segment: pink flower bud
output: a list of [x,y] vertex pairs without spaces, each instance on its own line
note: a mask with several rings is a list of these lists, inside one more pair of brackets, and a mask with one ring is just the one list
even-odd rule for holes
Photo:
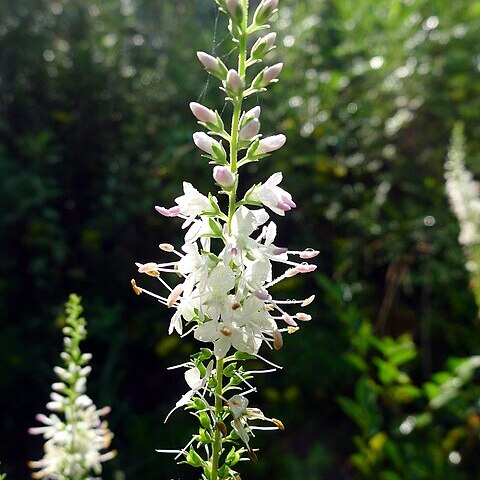
[[254,119],[247,123],[241,130],[239,134],[240,141],[241,140],[249,141],[251,140],[259,133],[260,129],[260,123],[258,119],[254,117]]
[[235,181],[235,176],[228,167],[220,166],[215,166],[213,170],[213,177],[216,183],[225,188],[228,188],[234,185]]
[[217,118],[215,112],[200,104],[195,102],[190,102],[190,108],[193,114],[200,122],[209,123],[217,123]]
[[278,7],[278,0],[263,0],[257,8],[254,14],[253,22],[258,25],[264,24],[270,17]]
[[237,21],[241,20],[243,15],[242,8],[242,6],[239,0],[226,0],[225,5],[228,12],[233,21]]
[[243,82],[240,76],[235,69],[230,69],[227,74],[226,83],[227,88],[236,94],[240,93],[243,89],[244,87]]
[[260,140],[259,144],[255,152],[256,155],[266,154],[277,150],[281,148],[286,142],[286,137],[282,133],[278,135],[270,136]]
[[276,38],[277,34],[273,32],[265,36],[258,39],[253,46],[251,50],[251,57],[254,59],[260,59],[273,48]]
[[197,56],[199,60],[208,72],[216,76],[222,80],[226,80],[227,69],[221,60],[210,55],[204,52],[197,52]]
[[245,118],[249,118],[252,117],[258,119],[260,115],[261,111],[261,107],[259,106],[255,106],[255,107],[246,112],[245,113]]
[[283,63],[278,63],[268,68],[264,71],[263,75],[262,86],[266,86],[277,79],[283,67]]
[[205,152],[211,155],[215,155],[212,145],[217,144],[218,148],[221,148],[219,143],[203,132],[197,132],[193,134],[193,140],[196,146]]

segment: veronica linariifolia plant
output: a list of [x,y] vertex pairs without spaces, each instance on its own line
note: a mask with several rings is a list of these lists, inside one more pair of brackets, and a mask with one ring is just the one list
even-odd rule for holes
[[464,129],[462,123],[457,123],[454,127],[447,161],[445,165],[446,190],[452,209],[458,220],[460,227],[459,242],[464,248],[466,260],[466,266],[471,278],[471,286],[480,312],[480,183],[474,180],[472,173],[468,170],[465,164],[465,144]]
[[[272,32],[262,36],[256,33],[270,28],[268,22],[277,10],[278,0],[262,0],[254,12],[250,14],[247,0],[215,0],[219,8],[229,19],[229,31],[237,48],[238,65],[228,67],[218,58],[204,52],[197,52],[198,59],[208,72],[221,81],[221,88],[232,108],[229,131],[218,112],[198,103],[191,103],[190,108],[200,125],[208,131],[193,133],[193,141],[213,166],[213,177],[219,189],[219,194],[226,199],[224,210],[217,196],[201,194],[191,183],[183,182],[183,194],[175,199],[176,205],[170,208],[155,207],[162,216],[183,219],[184,245],[179,250],[169,243],[161,243],[160,249],[171,256],[171,260],[136,264],[139,272],[155,278],[160,283],[161,293],[154,293],[131,282],[136,294],[146,293],[174,311],[170,321],[169,334],[176,332],[182,336],[190,334],[205,345],[185,363],[177,367],[186,368],[185,377],[189,390],[179,400],[172,411],[182,407],[191,411],[198,418],[199,430],[182,450],[157,450],[175,454],[175,458],[202,469],[202,480],[239,478],[235,466],[239,461],[257,458],[251,441],[255,429],[283,429],[282,421],[267,417],[259,408],[250,408],[248,394],[256,390],[250,381],[255,374],[273,372],[277,366],[269,361],[271,368],[255,371],[248,369],[247,360],[257,358],[269,362],[258,354],[262,345],[277,350],[283,346],[282,333],[292,334],[299,329],[298,323],[310,320],[311,315],[298,310],[313,302],[314,296],[299,300],[281,300],[273,297],[269,290],[284,279],[314,271],[316,266],[307,262],[319,253],[313,249],[293,250],[275,244],[277,228],[264,207],[281,216],[296,206],[290,194],[279,186],[283,175],[278,171],[265,181],[246,188],[242,186],[243,198],[238,196],[240,168],[252,162],[258,162],[283,146],[286,140],[285,135],[261,136],[260,131],[260,107],[251,105],[246,109],[246,101],[275,83],[282,69],[282,63],[261,68],[264,57],[274,48],[276,34]],[[255,425],[259,422],[267,422],[266,426]]]
[[80,344],[87,336],[86,321],[81,315],[83,310],[78,295],[71,294],[66,305],[65,327],[63,328],[64,340],[64,351],[60,354],[64,365],[53,368],[60,381],[52,384],[51,400],[46,407],[51,412],[48,416],[40,414],[35,418],[44,425],[29,429],[29,433],[43,435],[45,441],[43,459],[29,463],[30,467],[36,471],[32,474],[33,478],[49,480],[83,480],[92,479],[91,472],[98,476],[102,472],[101,463],[115,457],[116,451],[106,451],[109,447],[113,436],[108,427],[108,423],[100,418],[110,412],[109,406],[98,410],[86,393],[87,378],[91,371],[89,364],[92,357],[90,353],[81,353]]

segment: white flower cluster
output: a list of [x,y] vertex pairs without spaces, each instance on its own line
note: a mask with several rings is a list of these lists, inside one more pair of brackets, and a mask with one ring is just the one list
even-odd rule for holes
[[[176,331],[183,335],[185,324],[188,328],[187,333],[193,332],[195,338],[203,342],[213,342],[215,355],[219,358],[225,357],[231,347],[241,352],[256,354],[263,341],[279,349],[282,344],[281,332],[287,331],[291,334],[298,329],[298,321],[307,321],[312,318],[304,312],[287,313],[286,308],[296,306],[306,307],[313,300],[314,296],[300,300],[275,300],[267,289],[284,279],[315,270],[316,266],[306,262],[318,254],[315,250],[292,251],[274,244],[277,228],[264,209],[249,209],[243,204],[235,210],[228,229],[228,218],[219,210],[217,198],[202,195],[189,183],[184,183],[184,195],[176,199],[176,206],[169,209],[156,207],[162,215],[177,216],[185,220],[183,226],[187,229],[181,253],[169,244],[160,244],[161,249],[174,255],[177,259],[164,263],[149,262],[144,264],[137,263],[139,272],[156,277],[167,292],[162,296],[139,287],[133,282],[136,293],[144,292],[153,296],[165,305],[176,310],[171,319],[169,333]],[[278,186],[283,176],[277,172],[262,185],[255,186],[247,195],[248,199],[261,202],[275,212],[283,214],[286,208],[279,208],[281,204],[294,205],[290,195]],[[172,287],[164,278],[166,272],[182,278],[182,282]],[[274,279],[273,262],[284,266],[280,275]],[[298,261],[291,260],[290,255],[298,256]],[[216,238],[221,241],[218,248]]]
[[459,242],[463,245],[469,247],[480,244],[480,183],[474,180],[472,173],[465,167],[465,149],[463,133],[461,125],[457,124],[453,133],[452,145],[449,151],[448,159],[445,165],[446,190],[453,210],[460,224],[460,229]]
[[81,310],[78,297],[71,295],[66,312],[70,312],[64,332],[66,336],[64,337],[65,350],[61,356],[65,363],[65,368],[56,366],[54,370],[61,381],[52,384],[51,400],[47,405],[50,415],[39,414],[36,418],[43,426],[28,429],[30,434],[43,436],[45,440],[44,449],[44,456],[41,460],[29,462],[29,466],[36,471],[32,474],[33,478],[49,480],[85,480],[92,470],[98,476],[102,470],[101,463],[115,457],[116,451],[102,452],[110,446],[113,436],[108,427],[108,423],[100,418],[110,412],[109,406],[98,410],[86,393],[87,378],[92,368],[87,365],[91,358],[90,354],[80,352],[78,344],[86,335],[85,320],[79,317]]

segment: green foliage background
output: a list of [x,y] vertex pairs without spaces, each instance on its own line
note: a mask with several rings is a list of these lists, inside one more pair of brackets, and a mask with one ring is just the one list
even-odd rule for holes
[[[480,337],[461,249],[457,243],[458,227],[444,195],[443,166],[452,126],[458,119],[465,123],[470,170],[480,176],[480,0],[283,0],[278,22],[279,46],[270,61],[285,61],[281,82],[260,99],[264,133],[286,133],[288,145],[265,162],[249,167],[245,180],[262,180],[275,171],[285,171],[285,184],[300,208],[279,222],[282,245],[320,247],[319,268],[314,280],[292,279],[284,296],[315,290],[314,320],[288,341],[274,359],[287,367],[280,373],[260,380],[256,404],[285,423],[287,432],[259,434],[260,462],[246,467],[245,479],[471,479],[480,476],[478,437],[479,422],[476,377],[453,400],[453,406],[410,435],[398,434],[405,417],[430,408],[422,386],[452,358],[478,354]],[[186,179],[205,192],[211,185],[210,170],[192,146],[191,135],[196,128],[187,103],[198,99],[221,110],[216,81],[209,80],[194,56],[198,49],[230,57],[223,18],[216,16],[213,0],[3,0],[0,4],[0,461],[9,479],[28,479],[26,460],[41,456],[39,439],[26,434],[37,412],[43,411],[61,344],[62,306],[70,290],[82,295],[91,332],[87,347],[94,355],[90,393],[98,405],[110,404],[118,458],[107,466],[103,479],[123,478],[191,478],[192,473],[153,451],[183,445],[190,436],[190,417],[178,412],[166,426],[162,419],[185,388],[180,372],[167,372],[165,367],[183,361],[195,348],[194,342],[167,336],[168,311],[132,294],[129,282],[135,271],[134,262],[155,260],[160,242],[177,243],[181,224],[158,217],[152,205],[170,205]],[[413,339],[419,350],[397,365],[403,371],[391,377],[388,345],[401,335],[400,345]],[[413,388],[399,397],[390,390],[399,383]],[[460,451],[462,460],[458,466],[447,459],[451,450]]]

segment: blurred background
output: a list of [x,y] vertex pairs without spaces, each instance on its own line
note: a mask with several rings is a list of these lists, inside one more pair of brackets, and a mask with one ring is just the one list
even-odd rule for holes
[[[282,0],[277,22],[278,48],[267,60],[286,63],[279,84],[250,104],[261,102],[263,134],[286,133],[288,145],[268,159],[245,168],[244,186],[281,170],[299,208],[278,222],[282,246],[320,248],[319,268],[309,279],[294,277],[277,293],[289,298],[316,293],[318,302],[309,311],[315,318],[270,358],[286,367],[281,372],[257,379],[259,391],[250,402],[285,423],[286,432],[260,432],[254,444],[261,449],[257,465],[244,465],[244,478],[291,480],[379,479],[383,480],[480,479],[478,379],[471,356],[480,353],[477,311],[458,238],[459,228],[445,197],[443,170],[452,128],[457,119],[464,122],[469,169],[480,176],[480,0]],[[204,192],[212,188],[211,170],[190,141],[196,125],[187,104],[193,99],[220,110],[224,107],[216,79],[210,79],[196,59],[197,49],[217,54],[227,63],[234,61],[223,15],[217,17],[213,0],[1,0],[0,15],[0,461],[10,480],[29,479],[26,462],[42,456],[42,440],[27,434],[37,412],[44,412],[61,346],[62,307],[71,291],[82,296],[90,332],[84,348],[95,355],[88,392],[98,406],[112,405],[110,420],[119,457],[105,465],[104,479],[194,479],[196,473],[153,451],[157,448],[177,448],[187,443],[196,422],[180,410],[164,425],[164,416],[185,390],[183,374],[165,368],[184,361],[198,347],[193,340],[167,336],[169,312],[146,297],[135,297],[129,282],[136,272],[134,262],[156,261],[160,242],[180,243],[180,222],[158,216],[152,206],[172,204],[185,179]]]

